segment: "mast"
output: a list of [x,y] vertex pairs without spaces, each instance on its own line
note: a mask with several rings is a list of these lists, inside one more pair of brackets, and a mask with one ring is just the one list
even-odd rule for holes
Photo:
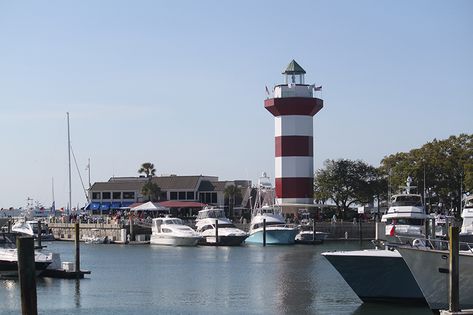
[[69,194],[68,213],[69,214],[70,214],[71,206],[72,205],[71,200],[71,156],[70,134],[69,114],[69,112],[67,112],[67,119],[68,139],[68,174]]

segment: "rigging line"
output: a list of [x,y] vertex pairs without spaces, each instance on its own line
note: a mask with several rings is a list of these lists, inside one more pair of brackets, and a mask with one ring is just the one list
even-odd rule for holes
[[76,168],[81,182],[83,190],[84,190],[85,197],[88,203],[89,201],[89,199],[87,194],[86,191],[81,174],[79,170],[75,155],[71,143],[70,149],[71,147],[71,152],[73,157]]

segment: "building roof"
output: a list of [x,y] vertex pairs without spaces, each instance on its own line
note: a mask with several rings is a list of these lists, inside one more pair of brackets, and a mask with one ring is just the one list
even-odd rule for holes
[[90,190],[93,191],[140,191],[142,187],[147,180],[146,178],[140,178],[140,180],[111,180],[107,182],[95,182],[92,186]]
[[282,74],[304,74],[307,72],[293,59],[289,64],[286,69]]
[[201,176],[165,176],[161,177],[153,177],[153,181],[163,190],[181,189],[190,190],[196,190],[200,179],[203,177]]

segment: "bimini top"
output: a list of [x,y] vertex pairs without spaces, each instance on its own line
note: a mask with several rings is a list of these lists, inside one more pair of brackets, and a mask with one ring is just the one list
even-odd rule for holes
[[292,60],[289,64],[286,69],[282,74],[306,74],[306,71],[294,60]]

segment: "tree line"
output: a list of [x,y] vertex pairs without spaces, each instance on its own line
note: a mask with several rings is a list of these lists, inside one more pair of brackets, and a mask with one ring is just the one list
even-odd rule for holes
[[404,186],[408,175],[413,179],[413,185],[417,186],[417,192],[425,197],[425,201],[429,211],[440,211],[444,212],[450,209],[455,209],[458,216],[463,196],[473,193],[473,135],[461,134],[457,136],[451,136],[447,139],[441,141],[436,139],[408,152],[395,153],[385,157],[381,161],[379,167],[374,167],[360,160],[341,159],[337,160],[326,160],[322,169],[316,171],[314,178],[314,199],[320,203],[325,203],[330,200],[334,203],[342,217],[350,207],[372,203],[376,200],[387,205],[390,194],[398,192],[400,186]]

